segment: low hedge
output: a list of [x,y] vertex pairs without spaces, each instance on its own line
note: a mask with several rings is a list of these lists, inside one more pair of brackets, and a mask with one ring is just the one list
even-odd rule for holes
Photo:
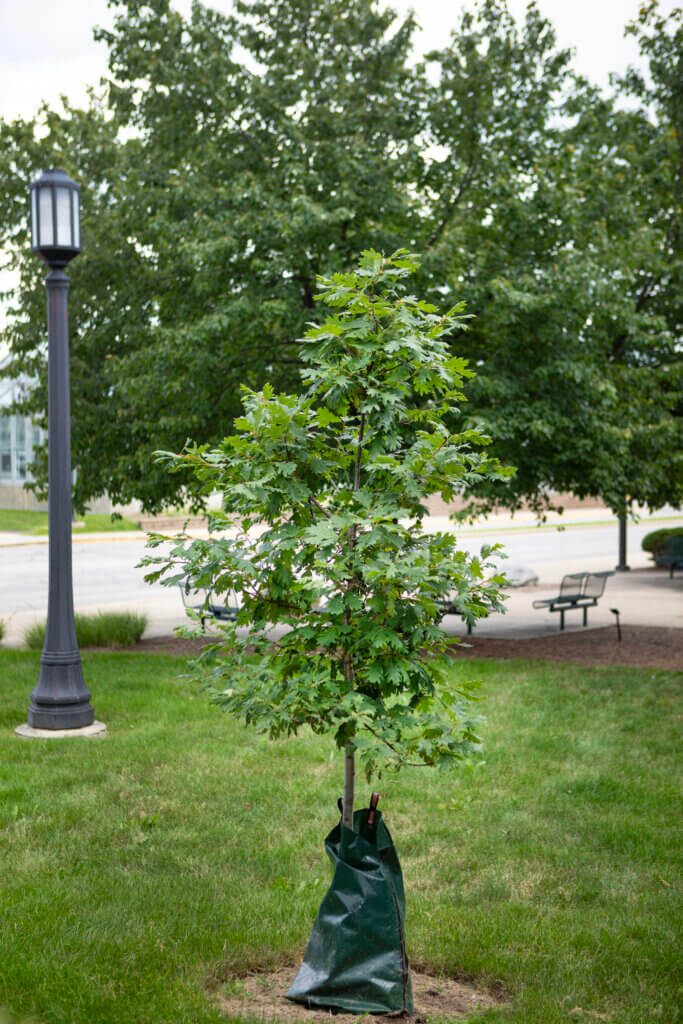
[[650,532],[645,535],[641,543],[642,549],[654,555],[659,554],[667,540],[674,537],[683,537],[683,527],[667,527]]
[[[78,647],[107,647],[114,648],[131,646],[140,640],[147,625],[147,617],[133,612],[102,612],[92,615],[75,614],[75,622]],[[25,644],[32,649],[42,649],[45,636],[45,622],[39,622],[27,629],[24,635]]]

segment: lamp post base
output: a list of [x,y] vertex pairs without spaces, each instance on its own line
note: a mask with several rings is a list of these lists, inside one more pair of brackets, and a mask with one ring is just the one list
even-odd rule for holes
[[103,736],[106,732],[106,724],[95,720],[89,725],[80,728],[62,729],[47,729],[35,728],[26,723],[19,726],[15,729],[15,735],[25,738],[47,738],[86,737]]
[[28,711],[27,718],[28,725],[34,728],[46,730],[73,730],[90,726],[94,721],[94,711],[88,700],[79,704],[56,706],[31,704]]
[[34,728],[50,730],[69,730],[90,726],[95,720],[95,714],[90,702],[90,694],[83,679],[80,652],[75,649],[43,650],[38,681],[32,694],[27,716],[28,725]]

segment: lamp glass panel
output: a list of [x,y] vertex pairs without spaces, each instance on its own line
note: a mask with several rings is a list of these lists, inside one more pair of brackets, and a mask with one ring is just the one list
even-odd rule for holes
[[39,247],[54,245],[53,221],[52,216],[52,190],[50,186],[44,186],[38,189],[39,199],[38,197],[40,229],[38,243]]
[[37,188],[31,188],[31,231],[32,247],[35,248],[37,244],[37,231],[38,211]]
[[70,189],[61,187],[56,188],[57,239],[56,245],[68,248],[73,248],[71,225],[71,216]]
[[79,191],[75,190],[72,192],[73,212],[73,247],[80,250],[80,197]]

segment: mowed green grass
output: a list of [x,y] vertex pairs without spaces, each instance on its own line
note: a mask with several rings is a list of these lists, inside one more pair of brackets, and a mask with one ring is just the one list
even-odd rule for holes
[[[36,653],[0,651],[0,1007],[47,1024],[198,1024],[222,1021],[209,993],[234,971],[298,962],[330,876],[321,841],[336,819],[343,761],[328,741],[309,737],[271,744],[228,720],[182,674],[183,661],[158,655],[85,653],[83,661],[97,716],[109,725],[106,739],[29,741],[14,737],[39,670]],[[407,883],[409,952],[414,964],[508,994],[509,1005],[471,1019],[521,1024],[676,1022],[681,993],[677,983],[680,866],[676,830],[682,814],[676,788],[681,675],[655,671],[583,668],[526,662],[466,661],[453,671],[479,675],[487,695],[484,764],[451,776],[415,769],[381,783],[384,813],[395,839]],[[361,781],[359,797],[366,802],[369,788]]]
[[[21,532],[32,534],[48,534],[48,511],[0,509],[0,531]],[[140,529],[137,523],[125,518],[113,519],[109,514],[88,514],[79,518],[71,531],[75,533],[136,531]]]

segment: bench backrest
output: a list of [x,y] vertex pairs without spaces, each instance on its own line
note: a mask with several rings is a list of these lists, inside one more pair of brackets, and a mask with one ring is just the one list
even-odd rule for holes
[[583,596],[596,599],[602,596],[604,592],[606,581],[609,576],[613,575],[613,571],[602,572],[586,574]]
[[239,609],[239,603],[237,595],[234,591],[229,591],[223,596],[224,604],[220,604],[213,596],[212,592],[206,588],[192,588],[189,583],[179,583],[184,607],[188,610],[204,612],[209,615],[216,615],[220,617],[234,617]]
[[578,573],[565,575],[562,580],[559,597],[567,599],[588,597],[597,599],[603,595],[605,587],[606,579],[614,573],[611,571],[592,573]]
[[583,587],[586,575],[585,573],[566,574],[563,578],[560,587],[560,597],[567,598],[580,597],[583,592]]
[[179,584],[184,607],[187,609],[198,610],[207,606],[210,595],[209,591],[205,588],[198,589],[192,588],[188,582],[184,582]]

